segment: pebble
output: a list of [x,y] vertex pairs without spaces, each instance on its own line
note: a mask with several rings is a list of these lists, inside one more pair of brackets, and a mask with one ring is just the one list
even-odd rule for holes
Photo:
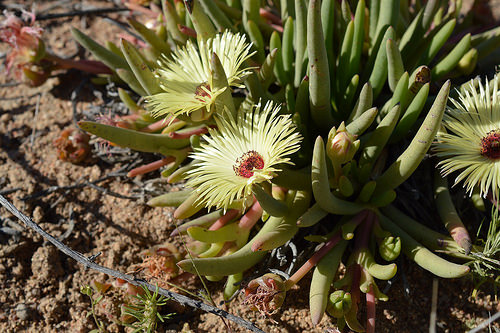
[[32,312],[32,308],[26,304],[24,303],[20,303],[22,304],[18,304],[15,309],[16,315],[21,321],[25,321],[29,319],[31,316]]

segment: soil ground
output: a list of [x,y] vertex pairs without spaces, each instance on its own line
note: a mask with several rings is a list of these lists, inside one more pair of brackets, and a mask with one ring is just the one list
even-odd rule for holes
[[[0,191],[12,190],[6,197],[48,232],[63,240],[65,244],[87,256],[102,252],[95,262],[128,273],[142,260],[141,252],[155,245],[170,242],[181,248],[179,241],[168,237],[174,226],[171,209],[151,208],[143,203],[150,197],[171,189],[164,181],[154,181],[156,174],[132,180],[123,176],[110,178],[97,184],[103,188],[134,199],[119,198],[87,186],[78,189],[58,190],[48,194],[40,192],[55,186],[66,186],[85,181],[93,181],[122,168],[129,169],[133,163],[153,161],[153,156],[116,149],[102,154],[93,146],[92,156],[79,165],[61,161],[52,142],[61,135],[62,130],[72,125],[75,105],[77,119],[94,116],[106,109],[118,110],[115,86],[102,87],[92,84],[87,76],[76,71],[58,73],[39,88],[31,88],[26,85],[8,85],[13,79],[2,74],[0,93]],[[87,332],[96,327],[92,317],[88,315],[91,308],[89,298],[80,293],[80,288],[94,281],[110,281],[106,276],[86,269],[60,252],[34,232],[26,229],[4,209],[0,209],[0,332]],[[399,263],[398,278],[387,292],[390,301],[377,304],[377,332],[428,332],[433,282],[435,277],[403,258]],[[500,310],[490,294],[482,292],[472,298],[473,283],[469,279],[451,280],[437,279],[439,283],[437,315],[437,332],[466,332]],[[238,298],[226,307],[229,312],[253,322],[265,332],[324,332],[334,327],[331,318],[325,318],[318,327],[313,328],[308,315],[308,282],[306,278],[297,289],[290,292],[281,310],[273,317],[275,323],[250,311]],[[115,39],[120,30],[101,17],[72,17],[41,22],[48,47],[61,56],[73,55],[79,49],[70,34],[70,27],[74,25],[98,40]],[[167,311],[179,313],[159,328],[159,332],[228,332],[221,320],[213,315],[196,312],[171,305]],[[110,332],[131,331],[109,321],[104,311],[98,311],[98,317],[105,322]],[[216,302],[220,302],[222,283],[208,283]],[[182,285],[195,293],[202,286],[193,278],[187,278]],[[109,1],[83,2],[84,5],[109,6]],[[39,2],[38,11],[47,8],[53,2]],[[68,10],[66,5],[62,8],[54,8],[51,12],[63,12]],[[246,331],[232,324],[235,332]],[[379,282],[381,289],[386,287],[385,282]],[[409,296],[404,293],[404,288],[409,288]],[[117,13],[108,17],[121,18]]]

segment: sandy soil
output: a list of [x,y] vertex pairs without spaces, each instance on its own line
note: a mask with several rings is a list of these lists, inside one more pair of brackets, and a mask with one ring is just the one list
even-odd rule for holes
[[[164,181],[152,181],[158,174],[131,180],[123,176],[111,178],[98,184],[103,188],[135,199],[117,198],[87,186],[71,190],[60,190],[34,197],[29,197],[53,186],[66,186],[84,181],[93,181],[141,160],[145,162],[154,160],[153,156],[120,150],[111,155],[101,153],[94,147],[91,156],[79,165],[61,161],[52,143],[65,128],[72,125],[73,113],[71,94],[76,91],[76,118],[81,119],[98,115],[98,110],[120,110],[114,88],[92,85],[86,76],[76,71],[58,74],[41,87],[31,88],[25,85],[5,86],[0,87],[0,191],[13,190],[6,197],[47,231],[65,242],[70,247],[88,256],[102,252],[95,262],[125,272],[130,272],[143,258],[140,253],[154,245],[171,242],[181,248],[179,240],[170,239],[169,234],[174,228],[171,209],[149,208],[144,203],[144,199],[171,189]],[[0,332],[87,332],[96,327],[91,317],[87,317],[90,307],[89,299],[80,293],[80,287],[95,281],[112,281],[105,276],[83,268],[31,230],[27,230],[4,209],[0,209]],[[377,332],[427,332],[431,307],[431,288],[434,277],[403,258],[399,263],[399,277],[388,291],[389,302],[377,304]],[[439,279],[439,291],[437,321],[437,332],[465,332],[500,310],[489,294],[481,293],[474,300],[471,296],[473,285],[469,279],[453,280]],[[252,312],[237,299],[226,307],[228,311],[253,322],[266,332],[323,332],[333,325],[330,318],[325,318],[319,327],[313,328],[308,315],[308,282],[305,278],[298,289],[290,292],[280,312],[273,317],[276,324]],[[85,18],[76,17],[42,22],[48,46],[61,56],[73,55],[77,50],[77,45],[71,38],[69,28],[75,25],[101,41],[114,37],[119,30],[99,17]],[[159,331],[227,332],[225,326],[217,317],[170,305],[164,312],[177,312],[173,319],[160,326]],[[103,311],[98,311],[99,319],[105,321],[110,332],[126,331],[123,327],[110,322]],[[220,301],[222,283],[208,283],[216,302]],[[193,278],[187,278],[182,285],[195,292],[202,286]],[[108,1],[93,1],[93,5],[108,6]],[[12,80],[1,75],[0,83],[4,84]],[[409,296],[403,292],[405,286],[409,288]],[[245,331],[232,325],[235,332]]]

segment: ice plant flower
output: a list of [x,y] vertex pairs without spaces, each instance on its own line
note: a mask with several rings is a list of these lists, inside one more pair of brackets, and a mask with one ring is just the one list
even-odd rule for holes
[[[20,77],[24,68],[29,70],[30,64],[43,58],[45,51],[44,44],[41,38],[43,30],[39,27],[34,26],[35,18],[35,14],[23,11],[22,15],[22,19],[7,11],[4,11],[5,18],[0,24],[0,40],[8,44],[12,48],[6,58],[6,65],[8,72],[14,69],[16,76]],[[29,25],[25,24],[29,21]]]
[[492,88],[487,80],[484,86],[480,81],[476,89],[472,80],[463,93],[459,93],[459,101],[451,99],[455,108],[449,108],[443,120],[447,133],[439,133],[438,142],[436,146],[437,155],[442,159],[439,163],[443,175],[447,175],[455,171],[459,171],[455,184],[463,180],[464,186],[471,195],[475,186],[479,187],[481,195],[485,196],[490,192],[494,200],[499,198],[500,176],[500,95],[499,86],[500,74],[495,74]]
[[185,47],[176,50],[173,54],[171,59],[164,57],[159,60],[157,74],[163,92],[148,97],[147,102],[152,115],[156,117],[168,114],[176,116],[183,114],[188,115],[194,111],[206,108],[207,117],[212,113],[211,107],[217,96],[222,93],[225,89],[215,89],[212,84],[210,60],[213,53],[217,54],[224,69],[229,86],[240,86],[244,77],[249,74],[248,68],[243,67],[245,60],[254,54],[250,50],[252,44],[246,43],[244,35],[236,34],[227,31],[222,34],[217,34],[214,38],[200,41],[197,49],[189,40]]
[[187,186],[195,188],[199,195],[199,202],[206,206],[227,209],[230,204],[240,199],[244,201],[252,196],[252,185],[258,183],[271,180],[280,170],[277,166],[283,163],[293,164],[287,156],[299,150],[302,138],[296,129],[289,115],[279,115],[280,106],[273,107],[272,102],[268,102],[262,110],[259,102],[250,112],[239,111],[236,118],[228,112],[224,115],[214,116],[218,129],[209,129],[209,134],[203,137],[205,141],[191,155],[196,165],[187,175],[188,179]]

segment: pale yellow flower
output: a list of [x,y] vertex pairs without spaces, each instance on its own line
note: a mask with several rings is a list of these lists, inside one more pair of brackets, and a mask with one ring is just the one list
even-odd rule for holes
[[244,201],[252,197],[252,184],[269,181],[280,171],[279,165],[284,163],[293,164],[287,156],[299,150],[302,138],[296,129],[289,115],[279,115],[280,106],[276,107],[269,101],[261,111],[261,104],[256,105],[251,112],[240,111],[235,119],[230,113],[215,116],[218,129],[210,129],[209,135],[203,136],[204,142],[191,156],[195,162],[195,166],[188,174],[187,186],[195,189],[199,195],[199,202],[206,206],[227,209],[229,205],[238,200]]
[[480,81],[476,89],[472,80],[463,92],[459,94],[459,100],[451,100],[455,108],[448,109],[443,120],[447,133],[441,132],[438,136],[438,142],[436,146],[437,155],[441,158],[439,165],[444,176],[458,171],[455,184],[463,181],[467,191],[470,195],[475,187],[479,187],[481,195],[491,194],[494,199],[499,199],[500,173],[500,95],[499,86],[500,74],[494,77],[492,87],[487,80],[484,86]]
[[212,85],[210,60],[213,53],[217,54],[224,69],[229,86],[240,86],[243,79],[250,73],[248,68],[243,67],[245,61],[253,54],[250,50],[251,44],[246,43],[244,35],[236,34],[227,31],[222,34],[217,34],[214,38],[200,41],[197,48],[192,42],[188,41],[185,47],[179,49],[174,52],[171,59],[164,57],[159,60],[159,68],[157,72],[161,87],[164,92],[147,97],[147,101],[149,109],[154,117],[170,114],[177,116],[182,114],[186,115],[206,107],[206,114],[209,114],[217,96],[222,93],[225,89],[215,89]]

